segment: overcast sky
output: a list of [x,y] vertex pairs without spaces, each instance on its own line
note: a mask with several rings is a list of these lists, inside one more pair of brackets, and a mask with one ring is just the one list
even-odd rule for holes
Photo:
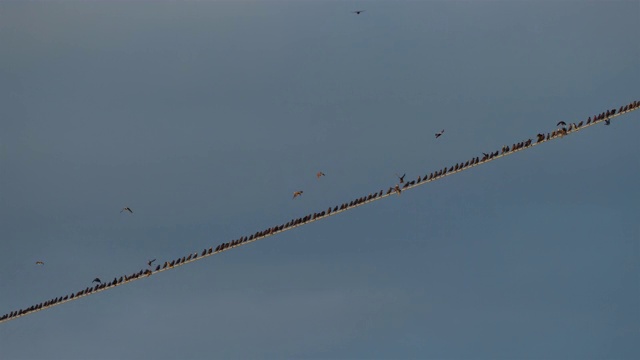
[[[554,129],[558,121],[574,122],[640,98],[640,1],[418,1],[36,2],[0,1],[0,315],[90,286],[93,278],[109,279],[143,269],[149,259],[170,260],[395,185],[397,172],[410,179]],[[0,324],[1,359],[369,359],[640,359],[640,152],[640,110],[572,135],[369,205],[171,271],[8,322]],[[291,200],[295,190],[305,190],[302,197]],[[127,205],[134,215],[118,212]]]

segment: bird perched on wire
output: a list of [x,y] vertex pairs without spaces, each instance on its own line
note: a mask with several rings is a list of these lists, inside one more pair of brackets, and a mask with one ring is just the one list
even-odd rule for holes
[[395,188],[395,192],[399,195],[400,195],[402,191],[399,185],[400,184],[396,184],[394,190]]
[[484,157],[489,157],[489,155],[483,152],[484,153],[482,153]]
[[557,127],[558,126],[564,125],[563,126],[567,124],[563,121],[561,121],[557,123]]
[[127,207],[125,207],[119,212],[121,213],[125,211],[129,212],[129,213],[133,214],[133,210],[132,212],[131,208]]
[[39,265],[44,265],[44,262],[42,261],[36,261],[36,263],[34,264]]
[[295,199],[297,197],[302,195],[303,193],[303,191],[295,191],[293,195],[293,199]]
[[404,178],[406,175],[406,173],[404,174],[401,176],[400,176],[397,174],[395,175],[399,178],[400,182],[400,183],[404,183]]
[[435,134],[435,137],[438,138],[443,135],[443,134],[445,130],[444,129],[439,132]]
[[316,175],[318,179],[323,176],[325,176],[325,174],[323,172],[319,171]]
[[362,13],[366,11],[364,10],[355,10],[357,11],[353,11],[351,12],[357,14],[355,15],[360,15]]
[[93,282],[102,283],[100,279],[99,278],[95,278],[92,282],[93,284]]
[[155,259],[148,261],[148,266],[152,266],[152,263],[157,260]]

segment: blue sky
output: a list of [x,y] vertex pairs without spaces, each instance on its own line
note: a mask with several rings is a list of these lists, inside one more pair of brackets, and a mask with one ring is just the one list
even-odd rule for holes
[[[551,130],[559,120],[574,122],[640,98],[640,4],[636,1],[464,1],[12,2],[0,2],[0,209],[0,314],[87,287],[96,276],[106,279],[140,270],[149,259],[169,260],[395,185],[395,172],[412,178]],[[0,325],[0,351],[3,359],[276,358],[354,359],[632,359],[640,357],[640,237],[638,115],[635,111],[606,126],[599,126],[319,222],[140,281]],[[126,205],[135,210],[133,216],[118,213]],[[303,197],[291,200],[294,190],[305,190]],[[443,128],[446,134],[435,141],[433,134]],[[366,8],[359,17],[349,12]],[[316,180],[319,169],[328,176]]]

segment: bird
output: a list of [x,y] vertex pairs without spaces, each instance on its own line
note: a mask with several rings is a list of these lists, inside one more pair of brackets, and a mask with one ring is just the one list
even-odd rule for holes
[[563,121],[561,121],[557,123],[557,126],[564,125],[565,125],[567,124]]
[[125,207],[119,212],[121,213],[125,211],[127,211],[132,214],[133,214],[133,210],[132,212],[131,208],[127,207]]
[[295,199],[297,197],[302,195],[303,193],[303,191],[295,191],[293,195],[293,199]]
[[444,129],[439,132],[435,134],[435,137],[438,138],[443,135],[443,134],[445,130]]
[[42,261],[36,261],[36,265],[44,265],[44,262]]
[[319,171],[316,175],[318,179],[323,176],[325,176],[325,174],[323,172]]
[[610,119],[605,119],[605,125],[608,125],[606,126],[610,125],[611,121],[610,123]]
[[400,176],[396,174],[397,178],[398,177],[400,181],[400,183],[404,183],[404,178],[406,175],[406,173],[404,174],[401,176]]
[[399,184],[396,184],[394,189],[397,194],[400,195],[402,191],[400,188]]
[[358,11],[353,11],[351,12],[357,14],[355,15],[360,15],[362,13],[366,11],[364,10],[356,10]]
[[484,155],[482,156],[489,157],[489,155],[483,152],[482,154]]
[[152,263],[157,260],[155,259],[148,261],[148,266],[152,266]]
[[92,282],[92,283],[95,282],[102,283],[100,279],[99,278],[95,278]]

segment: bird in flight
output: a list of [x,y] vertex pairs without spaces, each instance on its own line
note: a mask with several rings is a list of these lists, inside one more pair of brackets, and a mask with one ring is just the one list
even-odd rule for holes
[[148,266],[152,266],[152,263],[157,260],[155,259],[148,261]]
[[297,197],[302,195],[303,193],[303,191],[295,191],[293,195],[293,199],[295,199]]
[[482,154],[484,155],[482,156],[489,157],[489,155],[483,152]]
[[563,121],[561,121],[557,123],[557,126],[563,125],[563,126],[567,124]]
[[92,282],[93,284],[93,282],[102,283],[100,279],[99,278],[95,278]]
[[606,126],[610,125],[610,119],[605,119],[605,125],[608,125]]
[[355,15],[360,15],[362,13],[366,11],[364,10],[356,10],[358,11],[353,11],[351,12],[357,14]]
[[400,183],[404,183],[404,178],[406,175],[406,173],[404,174],[401,176],[400,176],[397,174],[395,175],[399,178],[400,182]]
[[444,129],[439,132],[435,134],[435,137],[438,138],[443,135],[443,134],[445,130]]
[[319,171],[316,175],[318,179],[323,176],[325,176],[325,174],[323,172]]
[[127,207],[125,207],[119,212],[121,213],[125,211],[129,212],[129,213],[133,214],[133,210],[132,212],[131,208]]
[[44,262],[42,261],[36,261],[36,265],[44,265]]

